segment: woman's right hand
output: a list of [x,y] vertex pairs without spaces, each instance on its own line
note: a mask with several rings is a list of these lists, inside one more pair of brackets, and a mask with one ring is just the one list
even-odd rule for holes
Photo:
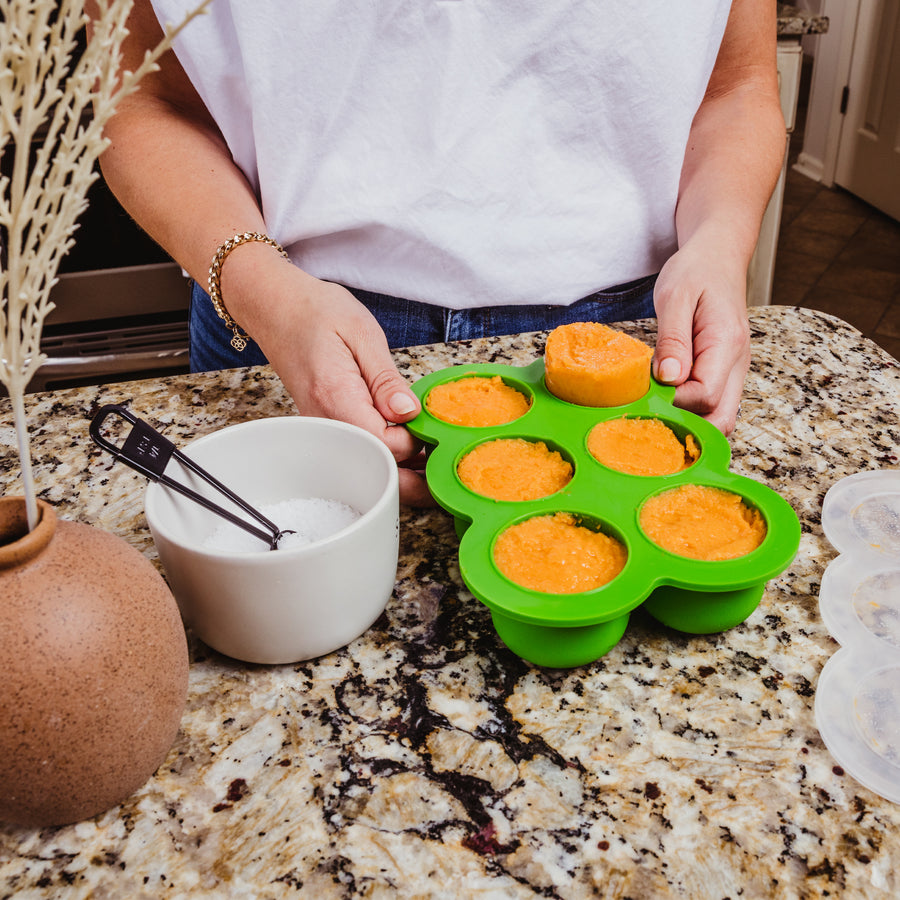
[[416,416],[422,406],[395,366],[384,333],[374,316],[344,287],[311,277],[282,257],[269,245],[248,243],[235,248],[223,264],[221,281],[222,297],[230,313],[257,342],[293,398],[300,414],[341,420],[363,428],[385,442],[400,466],[401,502],[417,506],[434,504],[421,473],[421,444],[401,425]]

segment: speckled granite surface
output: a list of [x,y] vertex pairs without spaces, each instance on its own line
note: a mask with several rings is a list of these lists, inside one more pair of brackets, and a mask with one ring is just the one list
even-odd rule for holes
[[[570,671],[539,671],[498,644],[486,610],[465,590],[458,575],[452,520],[440,510],[403,512],[398,583],[385,613],[370,631],[340,652],[297,666],[260,667],[236,663],[192,642],[190,695],[179,738],[158,773],[124,805],[76,826],[38,831],[0,826],[0,897],[35,898],[315,897],[574,898],[897,897],[900,893],[900,809],[865,789],[835,763],[819,738],[812,711],[817,677],[836,647],[819,618],[816,595],[824,567],[834,555],[818,522],[824,493],[840,477],[863,469],[897,467],[900,442],[900,372],[898,364],[848,325],[823,314],[778,306],[752,309],[754,359],[733,444],[733,469],[770,485],[794,505],[804,530],[793,567],[768,585],[760,607],[744,624],[725,633],[697,638],[668,631],[637,611],[619,645],[597,663]],[[154,557],[142,512],[143,479],[89,444],[86,416],[100,403],[129,401],[136,414],[161,424],[176,444],[238,420],[293,412],[279,382],[265,368],[35,395],[29,403],[37,481],[61,514],[111,530]],[[395,357],[410,379],[455,361],[527,362],[543,349],[541,334],[399,351]],[[19,492],[9,409],[1,402],[3,491]],[[639,322],[624,329],[653,341],[655,325]]]
[[799,8],[793,5],[778,3],[777,8],[777,32],[779,37],[798,36],[809,34],[822,34],[827,33],[829,25],[828,17],[812,13],[808,10]]

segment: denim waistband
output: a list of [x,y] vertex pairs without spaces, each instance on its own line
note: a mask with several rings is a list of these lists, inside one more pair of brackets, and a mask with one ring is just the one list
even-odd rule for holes
[[[653,294],[656,274],[641,279],[591,294],[569,305],[531,305],[491,306],[457,310],[353,288],[348,288],[373,314],[385,332],[390,347],[395,348],[545,330],[578,321],[618,322],[654,317]],[[191,371],[197,372],[264,364],[267,360],[258,345],[252,339],[242,352],[230,347],[231,333],[217,316],[208,295],[196,282],[191,282],[190,361]]]

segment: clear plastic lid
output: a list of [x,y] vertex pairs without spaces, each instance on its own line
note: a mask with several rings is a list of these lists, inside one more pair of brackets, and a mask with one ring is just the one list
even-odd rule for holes
[[862,472],[838,481],[826,494],[822,517],[823,531],[840,555],[828,565],[823,577],[819,598],[820,612],[830,633],[843,646],[825,665],[817,686],[815,708],[817,725],[825,744],[844,769],[869,788],[892,802],[900,802],[900,470]]

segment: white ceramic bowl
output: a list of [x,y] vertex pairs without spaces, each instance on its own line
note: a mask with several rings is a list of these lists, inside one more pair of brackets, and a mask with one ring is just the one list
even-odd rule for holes
[[[395,584],[399,537],[399,502],[397,466],[386,446],[368,432],[343,422],[309,417],[282,417],[256,420],[230,426],[188,444],[180,450],[256,509],[285,500],[319,498],[346,503],[362,515],[350,525],[329,537],[306,545],[273,551],[247,535],[261,549],[238,553],[203,546],[224,519],[158,482],[149,484],[145,497],[145,513],[169,583],[186,624],[209,646],[236,659],[263,664],[289,663],[317,657],[344,646],[364,632],[383,612]],[[165,473],[221,506],[234,510],[227,499],[173,459]]]

